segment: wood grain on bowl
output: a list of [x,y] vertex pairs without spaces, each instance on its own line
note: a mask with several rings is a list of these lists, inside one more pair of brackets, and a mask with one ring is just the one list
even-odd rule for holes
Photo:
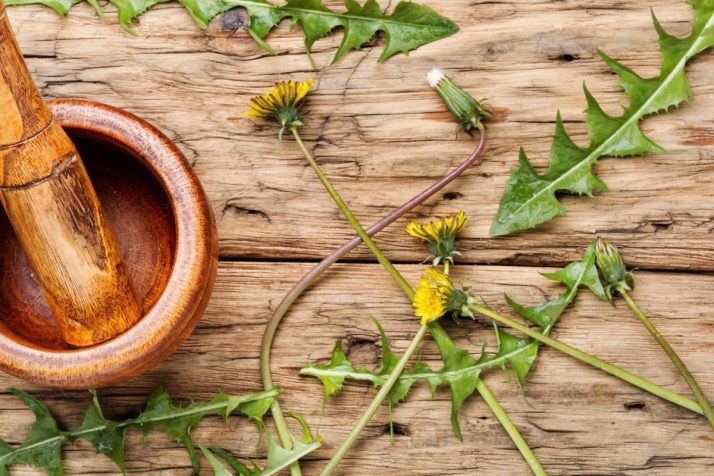
[[[206,305],[214,283],[217,265],[217,239],[214,219],[202,188],[182,154],[167,138],[149,124],[116,108],[86,101],[63,100],[49,102],[55,119],[76,143],[102,203],[109,226],[116,232],[118,246],[138,300],[145,311],[137,323],[119,336],[93,347],[73,349],[62,343],[60,330],[56,327],[18,240],[11,228],[3,225],[8,217],[0,216],[0,368],[32,382],[61,388],[84,388],[105,386],[122,382],[151,368],[171,354],[196,326]],[[37,326],[22,325],[33,321]]]
[[49,109],[32,82],[0,0],[0,198],[4,211],[0,211],[0,369],[35,383],[66,388],[90,388],[121,382],[156,365],[176,349],[196,326],[209,298],[217,269],[217,242],[215,222],[204,192],[182,154],[167,138],[149,124],[115,108],[85,101],[57,101]]

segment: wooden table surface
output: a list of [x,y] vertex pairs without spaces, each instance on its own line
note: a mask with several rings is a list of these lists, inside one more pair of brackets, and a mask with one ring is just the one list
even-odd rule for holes
[[[714,262],[714,54],[705,53],[688,67],[694,100],[674,112],[646,120],[644,131],[669,151],[663,155],[603,161],[596,170],[611,189],[592,198],[563,198],[568,215],[534,231],[505,238],[489,239],[487,231],[519,147],[524,146],[539,166],[545,166],[557,108],[577,140],[585,140],[583,81],[613,113],[624,99],[615,78],[594,53],[598,47],[645,75],[655,73],[660,62],[650,18],[651,8],[673,33],[688,33],[692,14],[685,1],[527,0],[482,1],[432,0],[428,3],[462,27],[456,35],[378,65],[383,38],[330,66],[340,33],[317,42],[313,53],[319,72],[312,72],[301,35],[284,24],[268,38],[278,57],[262,52],[246,32],[242,11],[214,19],[208,31],[200,32],[179,3],[162,4],[141,17],[137,37],[128,36],[116,22],[114,7],[106,7],[108,20],[100,22],[86,3],[75,7],[66,20],[39,6],[12,8],[8,12],[34,78],[47,98],[86,98],[119,106],[157,125],[184,151],[206,188],[218,221],[222,262],[215,291],[202,323],[175,355],[146,375],[100,393],[108,417],[134,417],[155,385],[163,382],[174,395],[206,400],[217,390],[238,394],[260,389],[258,346],[267,318],[286,291],[318,260],[353,235],[291,140],[277,141],[274,126],[254,123],[241,114],[251,96],[265,91],[275,80],[316,77],[317,89],[310,97],[304,139],[363,223],[371,224],[464,159],[475,141],[460,131],[424,79],[429,68],[440,67],[477,97],[488,97],[496,112],[482,162],[407,217],[423,219],[464,209],[472,221],[461,243],[465,255],[455,271],[495,308],[504,310],[503,291],[527,304],[538,304],[562,290],[538,274],[575,259],[597,234],[621,246],[629,265],[638,268],[635,296],[697,376],[706,392],[714,398],[714,326],[711,315]],[[492,371],[485,379],[551,474],[583,475],[714,475],[714,435],[705,420],[546,348],[529,378],[523,399],[512,376]],[[321,384],[296,374],[307,361],[327,360],[335,340],[341,338],[352,361],[376,367],[380,348],[370,315],[379,316],[400,353],[419,327],[408,302],[364,248],[359,248],[300,299],[281,327],[274,351],[275,380],[284,390],[283,407],[302,413],[324,437],[325,445],[306,459],[306,474],[316,474],[375,393],[362,385],[351,384],[323,410]],[[439,390],[433,400],[423,384],[393,413],[398,432],[390,442],[386,408],[379,412],[338,472],[347,475],[527,474],[527,467],[484,403],[474,396],[461,408],[463,444],[451,435],[449,392]],[[621,301],[615,308],[584,293],[556,327],[556,337],[682,393],[689,391],[669,361]],[[146,442],[134,431],[127,440],[127,471],[132,474],[190,474],[187,453],[160,433],[152,433]],[[193,433],[197,444],[220,444],[240,456],[261,461],[254,427],[242,418],[232,418],[228,424],[208,418]],[[1,374],[0,387],[18,386],[45,400],[65,428],[77,426],[90,395],[37,387]],[[424,250],[403,233],[406,217],[378,235],[378,242],[414,284],[423,268]],[[33,417],[11,393],[0,393],[0,436],[15,444],[23,438]],[[82,442],[64,449],[68,474],[117,473],[116,466]],[[447,326],[457,342],[475,352],[493,335],[488,323],[480,321]],[[434,364],[438,354],[429,339],[420,354]],[[18,466],[15,474],[35,474]]]

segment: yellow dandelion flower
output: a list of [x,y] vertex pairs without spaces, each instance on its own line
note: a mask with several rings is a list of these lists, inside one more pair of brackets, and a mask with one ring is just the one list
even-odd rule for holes
[[451,295],[454,290],[453,285],[449,277],[437,268],[428,268],[425,272],[424,276],[420,279],[420,284],[415,293],[413,301],[413,305],[415,310],[415,316],[421,318],[422,325],[435,321],[444,315],[449,309],[449,303]]
[[420,318],[423,325],[437,320],[445,314],[447,310],[446,304],[443,295],[436,289],[428,287],[419,287],[416,291],[413,299],[414,313],[416,317]]
[[425,269],[425,277],[421,279],[426,279],[430,281],[431,285],[438,288],[444,292],[449,293],[454,289],[452,282],[448,275],[447,275],[438,268],[433,267]]
[[463,316],[474,317],[469,308],[476,300],[464,289],[456,289],[448,275],[434,267],[426,269],[420,281],[412,302],[415,316],[421,319],[423,325],[437,320],[450,311],[456,319]]
[[460,210],[456,215],[444,217],[426,224],[421,224],[417,222],[412,222],[407,225],[406,232],[410,235],[423,241],[428,244],[432,252],[433,262],[435,266],[443,261],[447,261],[453,264],[454,256],[460,254],[456,248],[454,242],[457,235],[462,232],[468,222],[464,212]]
[[280,138],[286,129],[303,125],[300,109],[306,96],[311,89],[313,82],[312,78],[308,78],[305,82],[289,81],[280,82],[266,94],[252,98],[249,104],[250,109],[243,113],[253,119],[259,119],[273,117],[281,127],[279,134]]

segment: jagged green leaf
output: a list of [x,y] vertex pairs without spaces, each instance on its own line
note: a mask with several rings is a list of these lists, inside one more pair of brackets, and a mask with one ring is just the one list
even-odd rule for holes
[[118,19],[121,26],[129,33],[133,35],[137,33],[130,27],[135,18],[139,16],[155,5],[167,2],[171,0],[109,0],[112,4],[116,6],[118,13]]
[[47,476],[63,476],[63,471],[61,455],[61,448],[64,442],[68,439],[66,434],[59,430],[57,423],[46,406],[38,400],[19,389],[13,388],[9,390],[25,403],[35,416],[35,421],[24,441],[17,447],[12,447],[0,439],[0,474],[9,474],[9,467],[14,464],[23,464],[46,470]]
[[[280,5],[261,0],[178,0],[189,12],[199,27],[205,29],[214,17],[235,7],[241,7],[247,10],[250,20],[248,31],[262,48],[274,53],[265,41],[266,36],[285,18],[290,18],[294,25],[298,23],[302,26],[306,51],[310,52],[315,41],[326,36],[337,28],[343,29],[343,39],[332,61],[337,61],[349,50],[359,48],[370,41],[380,31],[386,35],[385,47],[378,61],[383,61],[398,53],[407,53],[425,44],[450,36],[458,31],[457,25],[450,20],[440,15],[428,6],[402,0],[389,15],[384,13],[376,0],[367,0],[362,5],[356,0],[346,0],[344,13],[330,10],[321,0],[288,0]],[[153,6],[171,0],[109,0],[117,7],[119,22],[129,33],[134,34],[131,25],[134,20]],[[71,7],[83,0],[6,0],[8,6],[38,3],[48,6],[65,16]],[[101,17],[101,10],[96,0],[87,0],[94,6]]]
[[[331,355],[331,360],[326,364],[319,364],[315,363],[309,364],[301,370],[301,374],[315,376],[322,382],[324,389],[324,400],[326,404],[330,397],[342,390],[345,379],[349,377],[354,380],[367,380],[372,382],[376,388],[384,384],[399,360],[392,350],[389,342],[379,321],[373,318],[381,338],[382,356],[380,368],[375,372],[365,369],[356,370],[347,358],[342,349],[341,341],[337,341]],[[406,398],[415,380],[399,380],[393,387],[388,396],[390,404],[395,405]]]
[[260,474],[260,476],[270,476],[277,473],[320,447],[322,443],[321,437],[312,433],[305,420],[297,414],[289,414],[299,422],[303,430],[303,436],[299,439],[295,438],[292,434],[290,436],[292,440],[292,448],[289,450],[281,446],[273,439],[268,434],[268,454],[265,468]]
[[459,440],[463,440],[463,438],[458,420],[458,412],[464,401],[474,393],[482,370],[478,365],[492,360],[489,355],[483,352],[478,359],[474,359],[467,350],[459,347],[452,341],[442,326],[435,322],[430,325],[430,332],[436,343],[442,360],[444,364],[441,370],[435,374],[442,379],[434,377],[428,380],[433,392],[435,385],[448,384],[451,390],[452,402],[451,422],[453,431]]
[[[442,370],[434,371],[421,361],[410,371],[404,371],[390,393],[389,401],[392,406],[404,400],[415,383],[420,380],[426,381],[434,392],[439,385],[449,385],[452,396],[452,426],[457,438],[462,438],[458,420],[458,411],[462,404],[475,390],[479,375],[483,369],[497,364],[488,364],[492,357],[484,353],[479,359],[474,359],[466,350],[459,347],[451,340],[445,330],[437,323],[431,323],[430,328],[431,333],[437,344],[443,363]],[[398,359],[393,353],[381,326],[375,319],[382,341],[382,364],[378,370],[373,372],[366,369],[355,370],[342,351],[339,342],[333,351],[332,360],[327,364],[309,364],[300,370],[300,374],[317,377],[325,387],[325,396],[328,398],[341,390],[346,379],[368,381],[378,388],[385,384]]]
[[[427,382],[433,393],[440,385],[449,385],[452,397],[451,423],[457,438],[462,438],[458,420],[458,413],[463,402],[473,394],[482,372],[492,368],[504,368],[509,364],[513,369],[521,388],[538,355],[539,344],[529,339],[520,338],[496,327],[497,347],[495,352],[485,352],[482,348],[481,355],[475,357],[452,341],[441,325],[432,322],[429,329],[437,345],[443,364],[441,370],[435,371],[422,362],[417,363],[412,370],[404,370],[390,394],[390,404],[397,404],[405,398],[414,384],[421,380]],[[520,314],[540,328],[543,333],[548,334],[564,311],[574,300],[580,287],[586,286],[602,299],[606,299],[595,265],[595,251],[592,242],[586,250],[581,261],[571,263],[561,270],[553,273],[544,273],[545,277],[558,281],[566,285],[567,291],[556,298],[536,307],[525,307],[506,296],[507,303]],[[326,364],[310,363],[302,369],[299,374],[318,378],[324,384],[326,400],[342,389],[346,380],[366,381],[377,387],[384,385],[396,363],[397,359],[380,324],[375,320],[382,341],[382,364],[376,372],[365,369],[355,370],[343,352],[339,340],[333,351],[331,361]]]
[[520,388],[523,389],[526,376],[533,365],[537,356],[538,350],[538,344],[534,345],[530,340],[517,337],[494,325],[497,341],[497,352],[496,357],[503,357],[502,363],[502,367],[505,368],[506,364],[510,364],[514,371]]
[[[536,307],[524,307],[505,294],[505,299],[508,305],[526,319],[539,327],[541,332],[547,335],[552,329],[563,312],[574,300],[580,287],[585,286],[601,299],[607,300],[598,273],[595,262],[595,246],[591,243],[587,248],[581,261],[569,263],[564,269],[551,273],[542,273],[545,277],[560,282],[566,286],[567,290],[556,298]],[[520,386],[523,387],[527,375],[536,360],[539,347],[539,343],[527,338],[516,337],[497,327],[496,332],[500,343],[498,356],[508,356],[505,360],[512,365]]]
[[[85,0],[7,0],[6,5],[11,6],[18,5],[40,4],[51,8],[62,16],[66,16],[70,9],[75,5]],[[100,18],[103,17],[103,12],[97,0],[86,0],[93,7]]]
[[124,450],[125,434],[128,426],[120,426],[119,422],[112,421],[105,418],[99,403],[96,391],[91,390],[92,402],[85,412],[83,422],[79,429],[71,434],[72,440],[79,438],[87,439],[94,447],[97,452],[105,455],[109,458],[121,469],[122,473],[125,473],[124,456]]
[[[262,470],[253,463],[251,468],[240,461],[227,450],[217,447],[211,447],[207,449],[201,448],[204,453],[208,450],[214,458],[217,456],[224,460],[229,465],[236,475],[241,476],[259,476]],[[215,472],[216,467],[211,459],[206,455],[207,458],[213,467]],[[223,466],[219,461],[218,463]]]
[[209,403],[192,402],[184,407],[174,405],[169,394],[164,387],[159,387],[150,396],[145,409],[140,416],[131,421],[131,425],[141,428],[145,434],[154,429],[162,430],[177,442],[185,446],[190,456],[195,475],[200,473],[200,462],[196,453],[190,434],[192,428],[205,416],[214,415],[226,418],[237,410],[262,425],[262,418],[269,408],[273,400],[256,403],[256,399],[248,397],[236,397],[221,393],[217,394]]
[[[24,392],[16,389],[11,389],[34,413],[36,420],[24,442],[15,448],[0,439],[0,476],[9,475],[9,467],[14,464],[24,464],[43,469],[51,476],[62,475],[61,445],[81,438],[90,441],[97,452],[106,455],[124,472],[124,435],[129,428],[141,428],[145,433],[154,428],[161,429],[186,446],[191,454],[194,471],[197,475],[200,469],[189,433],[191,428],[205,416],[216,415],[225,418],[234,413],[240,413],[262,425],[262,419],[280,390],[275,389],[242,396],[235,396],[219,393],[208,403],[192,403],[185,407],[174,406],[169,395],[162,386],[151,394],[144,411],[139,417],[119,422],[109,420],[104,417],[96,393],[92,391],[92,402],[85,412],[82,425],[74,431],[64,432],[59,430],[56,422],[45,405]],[[248,472],[245,476],[254,476]]]
[[233,476],[233,475],[210,450],[200,446],[199,448],[204,455],[211,466],[215,476]]
[[714,45],[714,2],[710,0],[690,0],[695,16],[692,33],[684,38],[677,38],[667,33],[653,15],[663,61],[659,76],[645,79],[601,51],[600,56],[618,77],[619,81],[630,101],[620,117],[607,115],[585,87],[587,106],[586,115],[590,144],[585,148],[578,147],[570,138],[564,127],[560,114],[557,115],[555,132],[548,169],[541,175],[534,170],[523,149],[520,154],[518,167],[512,170],[496,216],[493,221],[490,232],[493,236],[504,235],[532,228],[557,216],[566,214],[558,199],[557,192],[591,195],[595,191],[603,191],[608,188],[593,172],[592,167],[600,158],[610,156],[621,157],[638,155],[650,152],[664,152],[661,148],[644,135],[639,124],[644,117],[667,109],[689,99],[691,94],[685,72],[686,63],[697,54]]
[[201,29],[206,29],[211,20],[218,15],[238,6],[235,0],[178,0],[189,12],[194,20]]

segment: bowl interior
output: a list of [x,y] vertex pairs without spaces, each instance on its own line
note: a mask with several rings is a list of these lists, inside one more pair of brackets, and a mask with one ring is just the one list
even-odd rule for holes
[[[119,248],[122,253],[132,286],[144,309],[144,315],[154,305],[164,291],[173,267],[177,242],[175,219],[172,206],[166,191],[152,173],[146,162],[116,140],[89,130],[79,129],[65,129],[75,143],[85,164]],[[72,350],[62,340],[57,326],[32,271],[25,254],[17,240],[4,211],[0,207],[0,334],[28,346],[55,351]]]

